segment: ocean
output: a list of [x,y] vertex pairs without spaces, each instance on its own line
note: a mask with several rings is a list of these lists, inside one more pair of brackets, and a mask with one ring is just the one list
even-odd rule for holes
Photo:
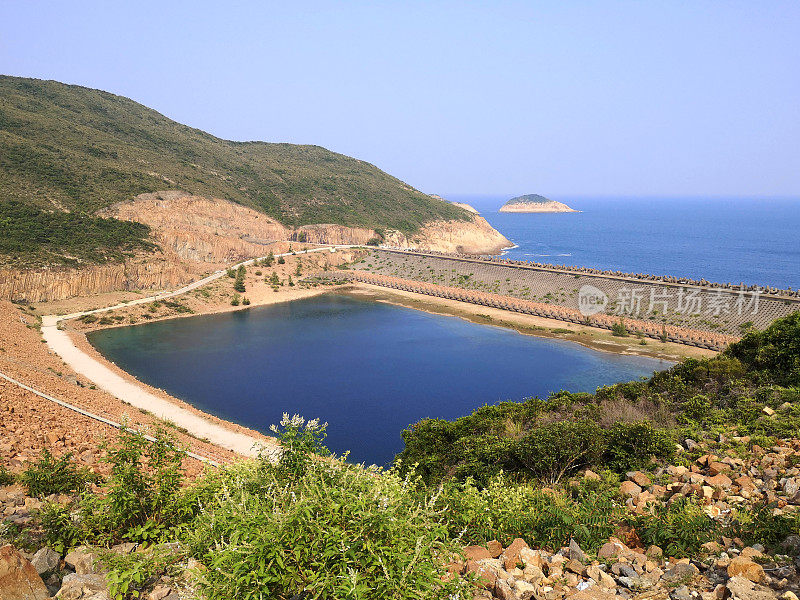
[[775,199],[771,200],[699,198],[551,198],[565,203],[581,213],[521,214],[498,213],[498,209],[510,196],[469,196],[449,195],[448,200],[470,203],[497,229],[516,245],[505,254],[510,258],[552,264],[573,265],[629,272],[681,276],[712,281],[800,288],[800,199]]

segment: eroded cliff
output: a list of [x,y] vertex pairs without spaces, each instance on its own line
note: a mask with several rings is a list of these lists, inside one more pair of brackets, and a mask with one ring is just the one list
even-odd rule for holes
[[292,241],[319,244],[365,244],[377,241],[395,247],[470,253],[495,253],[512,244],[477,214],[471,221],[439,221],[428,224],[411,236],[391,229],[378,233],[374,230],[330,224],[308,225],[297,228],[289,228],[262,213],[230,201],[193,196],[181,191],[164,191],[140,195],[130,201],[118,203],[102,211],[102,216],[147,224],[151,229],[151,236],[160,248],[159,252],[128,259],[125,263],[91,266],[79,269],[55,268],[25,271],[11,270],[0,271],[0,298],[33,302],[43,302],[118,290],[143,290],[175,287],[187,283],[202,274],[242,260],[266,255],[278,242]]

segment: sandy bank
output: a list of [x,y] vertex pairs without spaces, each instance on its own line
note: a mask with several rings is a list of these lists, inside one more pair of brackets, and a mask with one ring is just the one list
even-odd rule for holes
[[686,357],[708,357],[716,355],[715,351],[669,342],[665,343],[648,339],[643,346],[639,339],[633,336],[623,338],[614,336],[608,330],[494,308],[400,290],[391,289],[359,282],[339,292],[360,297],[404,306],[437,314],[456,316],[479,324],[499,326],[513,329],[524,334],[569,340],[593,349],[621,354],[644,356],[672,361],[678,361]]

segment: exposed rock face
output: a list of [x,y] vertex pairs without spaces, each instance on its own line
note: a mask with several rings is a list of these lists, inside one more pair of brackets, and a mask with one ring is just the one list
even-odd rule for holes
[[399,240],[398,246],[426,250],[475,254],[491,254],[498,253],[503,249],[512,246],[511,242],[495,229],[482,217],[476,215],[471,221],[441,221],[428,224],[419,232],[406,241],[406,245]]
[[[50,268],[25,271],[0,270],[0,299],[33,302],[43,302],[120,290],[143,290],[173,288],[188,283],[198,275],[232,263],[268,254],[270,243],[283,240],[303,241],[320,244],[365,244],[378,236],[374,230],[330,224],[306,225],[293,230],[263,214],[230,201],[192,196],[180,191],[166,191],[140,195],[131,201],[115,204],[102,212],[102,216],[144,223],[151,227],[151,234],[162,250],[156,254],[132,258],[121,264],[93,265],[78,269]],[[385,232],[385,243],[393,246],[450,252],[495,253],[512,244],[478,215],[471,221],[445,221],[430,223],[411,237],[392,229]]]
[[199,261],[217,264],[225,264],[265,254],[264,245],[271,242],[290,239],[290,230],[264,214],[229,201],[192,196],[180,191],[168,191],[139,195],[132,201],[115,204],[102,212],[103,216],[143,223],[151,227],[153,237],[166,252],[172,251],[182,260]]
[[499,212],[517,213],[548,213],[571,212],[579,212],[560,202],[554,201],[537,194],[531,194],[514,198],[504,204],[499,210]]
[[189,282],[194,278],[187,266],[177,261],[166,260],[161,256],[145,260],[140,258],[117,264],[105,265],[94,265],[79,269],[57,268],[22,271],[10,270],[0,270],[0,299],[33,302],[42,302],[120,290],[137,290],[160,289],[178,286]]
[[478,210],[477,210],[472,206],[470,204],[458,202],[452,202],[452,204],[470,212],[476,214],[480,214]]

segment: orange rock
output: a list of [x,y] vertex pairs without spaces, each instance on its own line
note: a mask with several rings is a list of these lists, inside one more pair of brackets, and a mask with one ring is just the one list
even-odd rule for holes
[[728,577],[743,577],[755,583],[760,583],[764,580],[765,574],[762,566],[754,562],[749,558],[745,556],[740,556],[731,560],[727,568]]
[[502,554],[503,550],[502,544],[496,540],[492,540],[487,543],[486,547],[490,554],[492,558],[498,558]]
[[477,561],[471,560],[466,563],[466,572],[476,574],[481,584],[485,589],[492,590],[494,589],[497,579],[497,574],[492,569],[480,564]]
[[509,571],[515,568],[519,562],[519,551],[524,548],[529,548],[528,544],[521,538],[516,538],[509,547],[506,548],[501,557],[504,563],[505,570]]
[[4,600],[46,600],[51,596],[41,578],[32,564],[28,561],[11,545],[0,546],[0,597]]
[[488,549],[482,546],[477,545],[473,545],[464,548],[464,554],[467,561],[475,561],[485,559],[494,558],[491,553]]

